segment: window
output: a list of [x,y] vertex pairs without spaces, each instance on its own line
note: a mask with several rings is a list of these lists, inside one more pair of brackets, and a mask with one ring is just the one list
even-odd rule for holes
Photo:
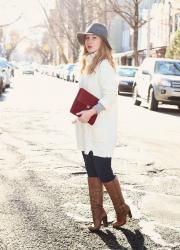
[[118,70],[117,71],[120,76],[130,77],[134,77],[136,73],[137,69],[135,68],[118,68]]
[[176,14],[175,17],[175,31],[179,30],[180,28],[180,14]]
[[164,75],[173,75],[180,76],[180,62],[176,62],[161,61],[157,62],[156,61],[155,68],[155,73],[163,74]]

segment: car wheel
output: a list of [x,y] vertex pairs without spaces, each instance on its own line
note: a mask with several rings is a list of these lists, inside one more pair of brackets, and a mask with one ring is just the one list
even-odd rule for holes
[[154,94],[154,90],[155,89],[151,88],[149,93],[148,108],[149,110],[156,111],[158,108],[158,102],[155,98]]
[[133,104],[137,106],[140,106],[141,105],[141,101],[138,100],[138,93],[137,86],[135,86],[133,90],[133,96],[132,94],[133,100]]
[[3,92],[3,81],[4,80],[0,79],[0,96]]

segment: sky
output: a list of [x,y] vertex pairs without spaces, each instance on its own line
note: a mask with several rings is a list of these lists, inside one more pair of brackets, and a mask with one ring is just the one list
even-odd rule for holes
[[[42,32],[41,34],[40,29],[32,29],[30,28],[44,23],[44,14],[40,6],[39,1],[48,9],[53,8],[53,6],[54,0],[0,0],[0,25],[1,25],[13,22],[15,20],[21,15],[21,19],[13,24],[14,25],[7,26],[6,31],[14,30],[33,40],[37,40],[41,38]],[[21,45],[26,48],[26,41],[23,41]]]
[[[44,19],[44,15],[41,8],[39,4],[39,0],[4,0],[0,0],[0,24],[5,24],[14,20],[20,15],[22,14],[22,17],[18,22],[13,25],[13,28],[16,28],[20,30],[24,30],[29,28],[30,27],[40,24],[42,24]],[[54,0],[40,0],[47,8],[53,8],[53,4]]]

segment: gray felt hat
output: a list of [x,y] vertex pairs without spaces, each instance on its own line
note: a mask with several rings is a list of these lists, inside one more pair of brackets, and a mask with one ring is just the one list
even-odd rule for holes
[[94,34],[102,38],[110,49],[111,47],[108,41],[108,32],[106,26],[102,24],[98,23],[94,23],[92,24],[88,27],[84,33],[80,32],[77,33],[77,38],[80,44],[83,45],[84,45],[85,41],[85,36],[88,34]]

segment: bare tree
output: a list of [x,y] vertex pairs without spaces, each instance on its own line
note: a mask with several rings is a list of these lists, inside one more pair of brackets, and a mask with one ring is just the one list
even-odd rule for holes
[[[98,0],[55,0],[55,5],[54,9],[53,9],[48,12],[42,2],[40,2],[41,7],[45,15],[47,29],[52,40],[54,40],[57,46],[59,47],[60,55],[63,60],[63,62],[67,63],[69,58],[68,54],[69,52],[71,57],[73,62],[77,60],[79,52],[80,47],[77,40],[76,35],[78,31],[84,31],[89,24],[94,21],[100,21],[106,23],[107,21],[107,12],[102,10],[107,6],[107,0],[103,0],[103,4]],[[66,50],[67,58],[65,52]]]
[[123,1],[115,0],[108,0],[111,5],[112,11],[119,15],[120,16],[127,22],[129,26],[133,31],[133,43],[134,57],[135,65],[137,66],[139,65],[138,54],[138,34],[139,28],[143,26],[147,21],[142,19],[139,14],[139,8],[142,1],[143,0],[121,0]]
[[17,32],[13,31],[10,34],[10,41],[7,45],[6,50],[6,56],[7,60],[10,60],[12,54],[22,40],[26,39],[25,38],[24,36],[19,36],[21,35]]
[[44,64],[48,64],[51,60],[52,55],[51,51],[47,50],[46,50],[41,46],[37,44],[33,47],[28,46],[30,47],[27,48],[26,53],[27,54],[32,55],[30,56],[34,58],[35,61],[38,58],[40,58],[40,63]]
[[55,41],[57,45],[59,50],[60,56],[61,57],[63,62],[66,63],[68,62],[68,60],[65,55],[64,50],[64,48],[62,44],[61,37],[60,33],[59,32],[56,27],[56,23],[54,24],[53,20],[59,21],[61,20],[57,20],[57,12],[55,10],[51,10],[51,14],[49,16],[48,12],[45,7],[40,0],[39,3],[41,7],[45,17],[45,20],[46,26],[50,35],[54,41]]
[[73,56],[73,61],[76,61],[78,57],[79,51],[79,47],[80,47],[77,40],[76,35],[78,31],[85,31],[86,28],[91,22],[103,20],[102,22],[106,23],[106,12],[102,12],[102,6],[105,7],[106,0],[103,1],[103,4],[98,0],[56,0],[56,9],[58,13],[58,17],[54,23],[56,23],[56,27],[60,32],[64,39],[68,43],[68,47],[71,49]]
[[0,28],[6,27],[11,25],[15,23],[21,19],[22,18],[22,14],[20,14],[16,19],[9,23],[5,24],[0,24]]

